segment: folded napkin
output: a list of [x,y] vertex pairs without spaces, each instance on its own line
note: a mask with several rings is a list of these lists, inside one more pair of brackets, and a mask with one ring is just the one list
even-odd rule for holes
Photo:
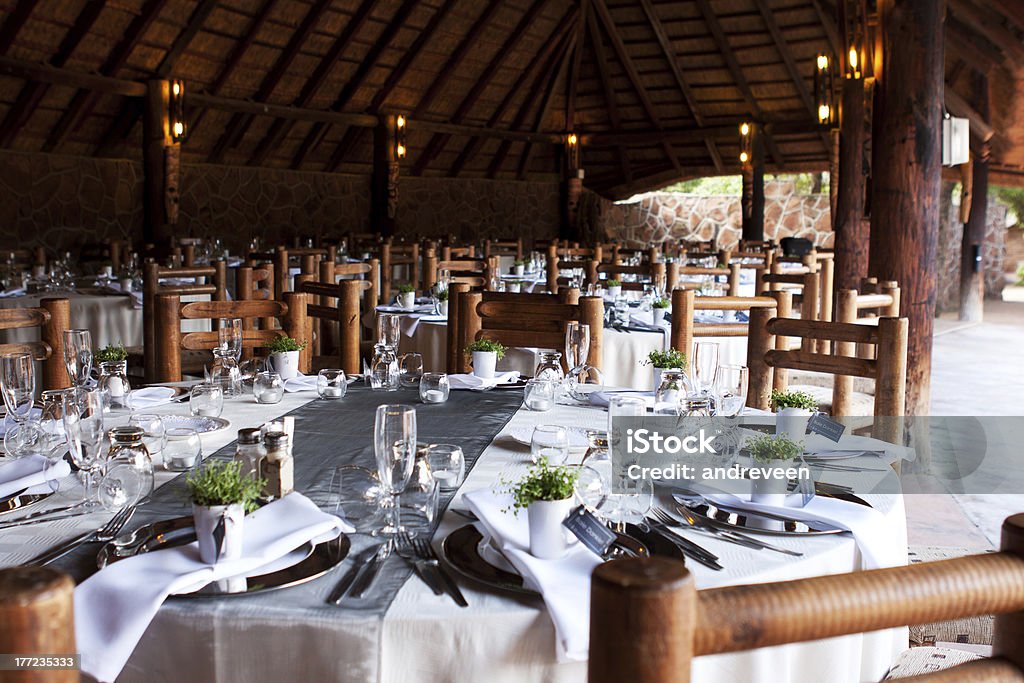
[[421,322],[446,322],[448,317],[441,315],[437,315],[432,312],[427,313],[415,313],[402,316],[400,320],[400,326],[403,334],[408,337],[413,337],[418,327]]
[[502,552],[524,579],[526,586],[541,593],[556,631],[557,641],[556,650],[560,661],[586,660],[589,650],[589,618],[591,573],[603,561],[579,543],[571,546],[563,557],[555,560],[540,560],[529,553],[529,530],[526,510],[520,510],[518,515],[502,511],[510,507],[511,497],[506,494],[497,494],[489,489],[479,489],[463,495],[467,505],[479,518],[493,543],[500,545]]
[[784,515],[794,520],[808,522],[823,522],[831,526],[851,532],[862,556],[864,570],[907,565],[907,543],[906,532],[903,526],[890,524],[879,511],[863,505],[825,496],[816,496],[805,506],[799,507],[803,497],[797,493],[786,497],[787,506],[781,507],[750,502],[748,494],[736,495],[695,483],[686,486],[700,494],[707,500],[717,505],[745,510],[754,513],[760,511],[777,515]]
[[649,312],[638,312],[630,315],[630,325],[636,327],[649,329],[653,331],[664,331],[670,328],[669,322],[664,322],[660,325],[653,325],[653,315]]
[[916,457],[916,451],[912,448],[899,445],[869,437],[850,434],[844,434],[837,443],[819,434],[811,433],[804,436],[804,446],[807,453],[817,455],[828,458],[830,453],[837,451],[853,451],[858,450],[884,452],[883,462],[890,463],[900,460],[913,461]]
[[25,295],[27,291],[23,288],[15,288],[1,292],[0,293],[0,298],[5,298]]
[[64,460],[54,462],[41,455],[32,455],[15,460],[0,467],[0,499],[9,497],[24,489],[31,489],[35,487],[42,487],[39,492],[46,492],[50,490],[47,482],[51,480],[60,479],[69,475],[71,471],[69,463]]
[[643,400],[648,408],[653,408],[655,404],[655,391],[642,391],[624,389],[620,390],[614,390],[596,391],[589,394],[590,405],[606,408],[609,406],[611,398],[615,396],[626,396]]
[[316,391],[317,387],[317,375],[306,375],[299,373],[294,377],[284,381],[284,387],[286,392]]
[[113,681],[119,674],[162,603],[169,595],[194,592],[214,581],[249,574],[275,561],[307,543],[322,542],[354,530],[339,518],[321,511],[306,497],[298,493],[292,493],[246,516],[243,531],[243,554],[239,558],[208,565],[199,560],[198,543],[144,554],[122,560],[103,569],[79,585],[74,593],[74,612],[77,644],[82,655],[82,669],[100,681]]
[[504,384],[513,383],[519,380],[520,374],[517,370],[507,372],[496,372],[493,378],[487,379],[481,378],[471,374],[449,374],[448,377],[450,389],[455,389],[481,391],[488,390],[500,384]]
[[128,397],[128,405],[134,411],[144,410],[169,403],[175,396],[177,392],[174,388],[170,387],[154,386],[156,387],[144,387],[132,390]]

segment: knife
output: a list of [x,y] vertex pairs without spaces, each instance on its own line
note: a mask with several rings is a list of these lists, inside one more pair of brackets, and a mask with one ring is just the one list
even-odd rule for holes
[[82,513],[81,508],[88,506],[78,503],[77,504],[51,509],[38,511],[14,520],[4,522],[0,522],[0,529],[10,528],[32,523],[40,523],[58,520],[81,515]]
[[440,564],[438,560],[434,560],[430,565],[437,573],[443,581],[446,590],[460,607],[468,607],[468,603],[465,598],[460,589],[448,571]]
[[415,560],[408,558],[403,558],[410,566],[421,580],[431,589],[434,594],[439,596],[445,593],[444,587],[436,575],[427,569],[427,563],[421,560]]
[[349,592],[349,596],[355,598],[360,598],[364,593],[370,587],[384,562],[390,553],[390,543],[383,543],[378,549],[375,555],[359,574]]
[[367,564],[375,555],[379,546],[373,546],[356,557],[352,566],[342,577],[328,596],[325,601],[330,604],[338,604],[344,596],[360,572],[365,568]]

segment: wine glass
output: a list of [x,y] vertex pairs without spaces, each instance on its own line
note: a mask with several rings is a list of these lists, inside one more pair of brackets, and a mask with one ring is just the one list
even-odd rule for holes
[[586,324],[582,324],[577,321],[569,321],[566,326],[565,347],[565,361],[571,371],[586,364],[589,355],[590,341],[590,327]]
[[748,367],[736,365],[720,365],[714,383],[714,394],[716,402],[716,415],[724,417],[734,417],[738,415],[745,405],[747,397],[748,377]]
[[236,362],[240,360],[243,344],[242,320],[238,318],[220,318],[218,329],[218,344],[219,348],[226,350],[233,356]]
[[83,472],[84,494],[84,501],[91,501],[93,497],[94,476],[103,466],[103,445],[105,440],[104,419],[103,415],[104,401],[102,390],[72,390],[65,393],[63,400],[63,419],[72,461]]
[[398,314],[383,313],[379,313],[377,317],[377,335],[378,343],[388,345],[393,351],[397,352],[400,340],[400,324],[401,318]]
[[64,331],[63,337],[64,345],[64,360],[70,380],[75,387],[83,388],[88,384],[92,370],[93,356],[91,332],[86,329],[72,329]]
[[31,424],[31,419],[35,395],[35,367],[32,355],[27,353],[15,353],[0,356],[0,387],[8,415],[17,423],[13,427],[7,430],[4,436],[4,446],[7,453],[15,457],[20,457],[29,453],[38,441],[40,434],[37,426]]
[[700,393],[709,393],[713,387],[719,363],[720,345],[716,342],[701,341],[695,343],[692,365],[693,371],[693,380],[696,390]]
[[378,407],[375,414],[374,433],[374,445],[378,474],[382,487],[391,497],[390,501],[385,500],[386,506],[390,508],[390,518],[383,528],[376,532],[380,535],[393,535],[401,532],[400,504],[399,497],[409,483],[415,461],[417,437],[416,411],[412,406],[400,404],[385,404]]

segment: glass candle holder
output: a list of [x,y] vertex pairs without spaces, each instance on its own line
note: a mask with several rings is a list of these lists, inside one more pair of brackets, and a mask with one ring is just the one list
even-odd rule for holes
[[442,403],[447,401],[449,397],[450,391],[448,376],[443,373],[424,373],[420,379],[419,386],[420,398],[423,403]]
[[459,488],[465,479],[465,456],[460,446],[451,444],[432,444],[427,447],[427,460],[434,478],[442,491],[451,491]]
[[189,470],[196,466],[201,459],[202,449],[200,437],[194,429],[188,428],[171,428],[166,430],[166,442],[163,449],[163,465],[165,470],[180,472]]
[[555,406],[556,390],[557,384],[552,381],[541,379],[532,379],[528,381],[524,390],[524,405],[530,410],[540,412],[551,410]]
[[160,415],[145,413],[135,413],[129,419],[129,425],[140,427],[143,431],[143,441],[151,455],[155,457],[161,453],[166,443],[166,432],[164,424]]
[[400,383],[403,388],[410,388],[418,386],[423,373],[423,359],[421,354],[417,353],[407,353],[401,357],[399,367],[400,379]]
[[224,395],[222,387],[218,384],[200,384],[192,388],[189,404],[192,416],[219,417],[223,411]]
[[275,404],[281,401],[285,393],[283,381],[279,373],[267,371],[257,373],[253,386],[253,392],[256,402],[262,404]]
[[318,396],[322,399],[339,399],[344,397],[347,392],[347,378],[344,371],[340,369],[323,369],[318,373],[317,380],[317,390]]

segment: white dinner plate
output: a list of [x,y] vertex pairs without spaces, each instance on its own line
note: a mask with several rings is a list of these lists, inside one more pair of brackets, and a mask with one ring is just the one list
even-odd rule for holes
[[171,415],[161,415],[161,419],[164,425],[165,429],[178,428],[184,428],[193,429],[199,434],[215,432],[226,428],[230,425],[229,421],[223,418],[218,417]]
[[[576,426],[566,426],[570,451],[579,452],[587,450],[589,446],[586,434],[586,429]],[[535,425],[521,425],[514,426],[508,431],[507,435],[517,442],[527,446],[531,445],[533,433]],[[538,424],[545,424],[542,419]]]

